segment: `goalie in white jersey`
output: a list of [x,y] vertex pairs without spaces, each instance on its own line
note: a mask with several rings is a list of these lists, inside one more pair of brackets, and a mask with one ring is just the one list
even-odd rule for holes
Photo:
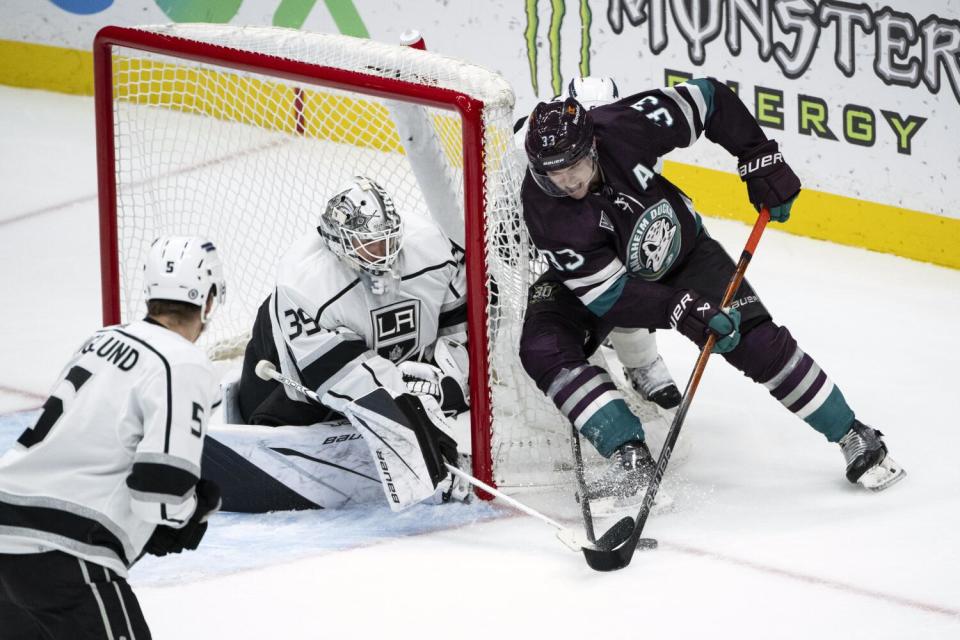
[[[291,247],[279,264],[276,288],[259,310],[246,352],[237,397],[242,420],[249,424],[274,426],[314,424],[345,416],[363,436],[374,460],[391,507],[398,510],[431,496],[448,473],[443,463],[457,464],[456,445],[440,410],[456,413],[467,409],[465,272],[462,249],[450,240],[427,215],[399,215],[386,191],[370,178],[356,177],[325,203],[316,233],[305,236]],[[222,474],[226,504],[231,510],[267,510],[248,504],[257,487],[240,487],[235,479],[240,473],[229,469]],[[316,403],[290,387],[257,377],[256,368],[261,360],[268,360],[282,373],[316,393],[323,404]],[[211,462],[211,468],[221,469],[230,464],[219,457]]]
[[143,320],[99,330],[69,360],[38,418],[0,460],[0,636],[7,638],[150,638],[150,634],[137,600],[126,581],[127,570],[144,552],[159,555],[196,548],[207,527],[206,520],[220,506],[219,490],[214,483],[200,479],[200,462],[208,418],[219,397],[218,382],[207,356],[194,343],[225,295],[222,267],[213,244],[197,238],[165,237],[152,244],[144,269],[148,316]]

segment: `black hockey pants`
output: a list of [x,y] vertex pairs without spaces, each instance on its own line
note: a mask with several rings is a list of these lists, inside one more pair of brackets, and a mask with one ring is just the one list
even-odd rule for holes
[[148,640],[151,636],[138,601],[126,580],[108,568],[59,551],[29,554],[0,554],[0,636],[5,640],[48,640],[127,639]]

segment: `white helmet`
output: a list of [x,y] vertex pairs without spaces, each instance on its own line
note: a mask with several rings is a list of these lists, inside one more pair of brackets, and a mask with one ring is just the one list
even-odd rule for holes
[[330,199],[322,215],[317,229],[329,248],[352,266],[380,276],[389,272],[398,257],[402,245],[403,223],[395,208],[392,200],[385,190],[373,180],[360,176],[356,176]]
[[[215,308],[223,304],[226,296],[226,285],[221,261],[213,243],[198,237],[180,236],[163,236],[156,239],[151,246],[144,265],[144,294],[147,301],[156,299],[177,301],[199,306],[201,311],[201,323],[208,322]],[[206,301],[212,290],[214,302],[208,314],[206,307]]]
[[610,103],[619,98],[619,90],[612,77],[591,76],[573,78],[568,85],[568,97],[574,98],[586,108],[590,109]]

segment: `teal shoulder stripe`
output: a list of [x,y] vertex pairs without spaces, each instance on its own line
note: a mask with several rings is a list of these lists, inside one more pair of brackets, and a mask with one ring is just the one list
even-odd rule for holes
[[711,81],[705,78],[699,78],[697,79],[692,79],[687,81],[687,84],[691,84],[700,89],[707,107],[707,113],[706,117],[709,119],[713,112],[714,108],[714,87]]
[[627,275],[625,274],[619,277],[604,293],[591,303],[587,305],[588,310],[600,317],[606,314],[619,298],[623,290],[626,283]]

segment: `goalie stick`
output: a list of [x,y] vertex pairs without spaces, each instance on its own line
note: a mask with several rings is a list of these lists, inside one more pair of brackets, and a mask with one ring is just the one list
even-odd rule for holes
[[[492,495],[496,498],[556,529],[556,537],[566,546],[573,551],[579,551],[594,547],[593,543],[580,534],[564,526],[556,521],[485,483],[450,464],[445,463],[447,470],[452,474],[474,486]],[[299,392],[315,403],[322,403],[315,392],[276,370],[275,364],[266,360],[262,360],[256,365],[255,374],[263,380],[274,380]]]
[[[624,517],[596,541],[596,548],[584,548],[583,552],[587,563],[592,569],[599,571],[612,571],[628,566],[637,547],[652,548],[657,545],[654,539],[641,539],[641,534],[648,517],[684,420],[716,340],[716,335],[710,334],[699,355],[660,453],[655,470],[636,518]],[[760,213],[740,257],[734,274],[722,298],[721,308],[727,309],[744,277],[746,269],[752,257],[764,229],[770,218],[769,209],[763,208]]]

